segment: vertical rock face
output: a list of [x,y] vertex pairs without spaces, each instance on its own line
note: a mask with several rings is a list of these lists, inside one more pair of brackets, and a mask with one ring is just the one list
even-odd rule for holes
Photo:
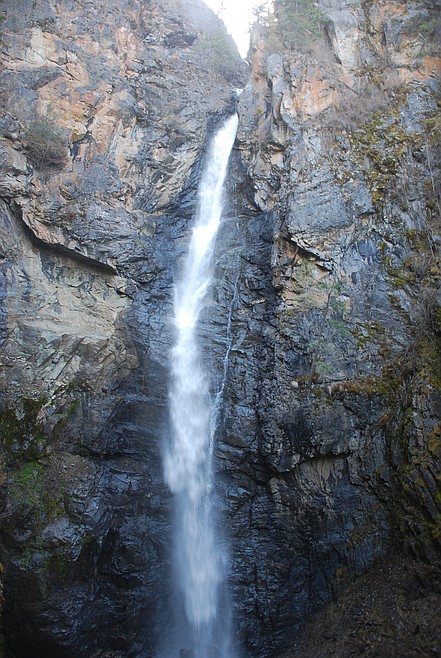
[[[177,260],[185,247],[207,135],[231,107],[232,94],[241,81],[244,68],[222,25],[202,2],[63,2],[20,2],[3,9],[1,138],[2,406],[0,425],[2,440],[2,517],[1,550],[5,584],[4,622],[7,650],[11,656],[34,656],[149,655],[161,636],[168,596],[169,522],[168,494],[162,482],[160,451],[167,420],[168,349],[170,345],[172,282]],[[223,46],[213,50],[211,41]]]
[[[226,215],[217,244],[217,283],[202,327],[214,390],[222,401],[217,438],[218,506],[227,528],[231,560],[232,600],[238,643],[244,656],[280,656],[292,646],[308,615],[337,595],[387,553],[410,555],[418,566],[421,582],[435,585],[440,549],[440,376],[439,211],[439,54],[427,41],[424,25],[434,18],[427,3],[322,1],[325,36],[307,52],[269,48],[268,30],[256,27],[251,48],[251,80],[240,97],[238,141],[232,160]],[[3,11],[0,203],[1,259],[1,557],[5,590],[4,627],[8,656],[152,656],[168,626],[170,505],[161,470],[161,444],[166,433],[172,282],[186,244],[207,137],[224,114],[232,111],[234,88],[243,84],[243,71],[218,20],[198,0],[92,3],[76,0],[34,3],[24,0]]]
[[234,530],[235,589],[243,597],[247,614],[242,627],[250,655],[280,655],[290,644],[306,616],[334,596],[391,550],[414,557],[436,575],[440,557],[439,327],[440,192],[435,174],[439,161],[439,51],[428,52],[423,32],[415,28],[428,18],[421,6],[399,3],[322,2],[327,38],[307,52],[268,52],[268,29],[255,29],[251,50],[252,79],[240,98],[239,148],[253,186],[254,220],[243,218],[256,238],[247,236],[242,257],[243,274],[237,293],[238,319],[234,322],[225,423],[225,444],[220,450],[229,478],[228,497]]

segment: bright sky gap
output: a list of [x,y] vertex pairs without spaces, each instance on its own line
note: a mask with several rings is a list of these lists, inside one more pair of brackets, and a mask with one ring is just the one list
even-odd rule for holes
[[245,58],[247,54],[249,46],[250,25],[254,22],[253,8],[263,3],[256,0],[204,0],[205,4],[211,8],[223,21],[228,31],[235,41],[242,57]]

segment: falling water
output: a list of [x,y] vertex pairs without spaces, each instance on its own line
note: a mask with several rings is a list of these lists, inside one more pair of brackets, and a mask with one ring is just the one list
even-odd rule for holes
[[[222,192],[230,154],[237,130],[237,115],[232,115],[214,137],[199,189],[198,210],[181,280],[176,286],[174,310],[177,334],[171,357],[170,407],[172,426],[172,437],[164,458],[165,478],[176,498],[175,559],[176,576],[186,619],[186,628],[180,630],[197,658],[206,658],[210,651],[222,658],[231,658],[228,650],[219,646],[220,603],[221,587],[224,580],[224,559],[214,520],[212,459],[215,409],[210,394],[209,380],[201,362],[198,334],[198,320],[207,303],[207,296],[213,277],[212,257],[216,235],[221,221],[222,203]],[[226,629],[220,629],[225,644]],[[208,648],[217,644],[217,650]]]

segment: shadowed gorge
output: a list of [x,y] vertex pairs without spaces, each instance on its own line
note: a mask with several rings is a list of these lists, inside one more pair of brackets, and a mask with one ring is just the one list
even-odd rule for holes
[[[440,132],[440,26],[438,1],[328,0],[273,3],[273,10],[262,9],[252,32],[248,67],[239,57],[220,20],[199,0],[128,0],[91,3],[84,0],[1,1],[0,162],[0,472],[1,654],[5,658],[150,658],[194,658],[190,630],[175,638],[186,604],[176,596],[176,552],[182,549],[196,558],[195,577],[204,571],[201,556],[175,534],[175,493],[190,486],[180,457],[163,471],[173,426],[182,429],[182,418],[170,409],[170,391],[178,385],[172,363],[178,349],[175,295],[198,212],[198,196],[214,136],[236,110],[239,122],[224,184],[222,219],[210,248],[208,293],[193,323],[184,308],[180,325],[197,324],[196,364],[204,366],[196,391],[215,409],[209,434],[212,451],[202,468],[210,498],[208,509],[219,569],[213,579],[236,658],[433,656],[440,653],[441,453]],[[214,658],[219,657],[214,631],[202,640]],[[210,604],[203,603],[193,627],[210,615]],[[221,658],[232,658],[231,648],[221,648]]]

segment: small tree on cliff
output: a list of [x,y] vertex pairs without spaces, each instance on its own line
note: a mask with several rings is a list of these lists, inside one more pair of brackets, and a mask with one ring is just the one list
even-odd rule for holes
[[302,49],[309,46],[320,38],[326,18],[323,13],[312,0],[273,0],[273,9],[268,8],[268,4],[262,5],[255,10],[258,22],[269,28],[270,32],[270,40],[282,42],[294,48]]
[[274,0],[275,12],[278,19],[279,28],[283,33],[291,44],[296,45],[301,45],[305,40],[314,40],[321,35],[321,28],[325,21],[325,17],[323,13],[312,0]]

